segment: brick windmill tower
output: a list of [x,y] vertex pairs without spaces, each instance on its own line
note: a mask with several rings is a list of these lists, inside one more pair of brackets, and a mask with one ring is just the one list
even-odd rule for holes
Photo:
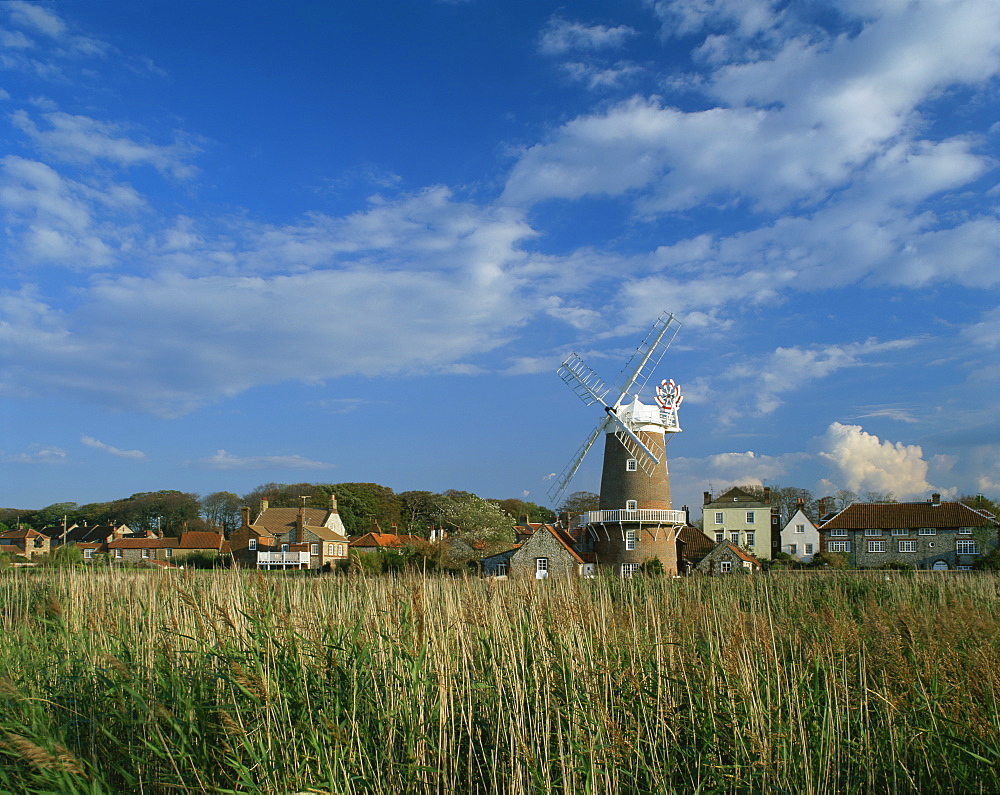
[[677,572],[676,542],[679,531],[686,523],[685,512],[672,510],[666,447],[671,435],[680,431],[677,412],[682,399],[678,385],[664,379],[657,386],[653,404],[643,404],[638,397],[681,325],[672,314],[663,313],[623,370],[619,387],[608,386],[574,353],[564,361],[557,373],[587,406],[599,405],[605,414],[548,493],[556,501],[576,473],[593,444],[603,433],[605,446],[599,510],[586,513],[580,519],[599,565],[628,578],[645,563],[656,558],[670,575]]

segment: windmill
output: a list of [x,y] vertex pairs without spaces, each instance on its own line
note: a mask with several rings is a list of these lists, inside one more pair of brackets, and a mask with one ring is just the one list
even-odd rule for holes
[[643,404],[638,397],[682,324],[673,315],[664,311],[656,321],[621,373],[619,385],[609,386],[573,352],[556,371],[559,376],[587,406],[600,406],[603,416],[550,489],[549,495],[556,504],[596,441],[602,434],[606,436],[599,511],[585,513],[581,520],[588,528],[600,562],[615,565],[625,577],[638,570],[641,560],[658,557],[667,569],[676,569],[675,541],[677,528],[685,523],[685,512],[672,510],[665,449],[668,435],[680,431],[676,412],[682,400],[679,387],[672,381],[663,380],[657,385],[654,405]]

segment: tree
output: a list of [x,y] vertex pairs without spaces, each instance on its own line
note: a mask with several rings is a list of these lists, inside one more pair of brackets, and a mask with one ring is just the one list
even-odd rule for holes
[[484,545],[484,554],[490,554],[510,548],[515,540],[510,516],[494,503],[465,492],[450,492],[458,496],[447,497],[447,502],[443,505],[442,519],[449,527],[449,535],[454,535],[471,545]]
[[555,513],[551,510],[535,503],[513,498],[502,500],[489,500],[497,503],[516,522],[521,522],[526,515],[530,523],[550,523],[555,521],[556,517]]
[[850,490],[844,489],[839,489],[833,496],[835,507],[838,511],[842,510],[851,504],[859,500],[858,494]]
[[574,515],[578,515],[585,512],[599,510],[600,506],[600,495],[592,492],[584,491],[576,491],[567,496],[559,507],[560,512],[568,512]]
[[897,501],[894,491],[880,491],[870,490],[865,492],[861,499],[862,502],[869,503],[896,503]]
[[242,521],[241,510],[243,503],[237,494],[226,491],[220,491],[205,496],[200,501],[203,516],[209,522],[222,528],[227,535],[240,526]]

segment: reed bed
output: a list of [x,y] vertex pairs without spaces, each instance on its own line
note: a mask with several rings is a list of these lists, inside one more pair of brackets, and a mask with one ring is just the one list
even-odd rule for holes
[[0,576],[0,699],[0,790],[12,792],[329,792],[333,793],[542,792],[993,792],[1000,773],[1000,604],[996,577],[824,576],[565,581],[485,581],[413,576],[391,578],[279,576],[247,572],[21,571]]

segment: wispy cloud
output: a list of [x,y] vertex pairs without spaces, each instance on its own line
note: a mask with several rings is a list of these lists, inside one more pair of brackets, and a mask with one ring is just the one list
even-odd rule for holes
[[545,55],[559,55],[573,51],[590,51],[621,48],[627,40],[637,34],[636,30],[628,26],[589,25],[553,17],[542,32],[539,42],[539,50]]
[[222,448],[213,455],[207,458],[191,462],[192,466],[208,469],[227,470],[310,470],[332,468],[336,465],[312,460],[298,455],[270,456],[234,456]]
[[124,450],[104,443],[95,438],[86,435],[82,435],[80,441],[85,445],[112,455],[136,461],[144,461],[147,457],[145,453],[139,450]]
[[41,447],[35,451],[4,456],[3,460],[10,463],[21,464],[44,464],[48,465],[65,463],[68,459],[66,451],[56,447]]

